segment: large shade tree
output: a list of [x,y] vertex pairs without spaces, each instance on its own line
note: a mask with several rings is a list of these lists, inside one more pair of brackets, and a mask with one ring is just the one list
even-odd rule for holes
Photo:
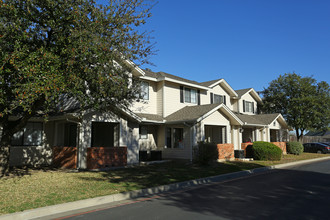
[[264,99],[263,111],[270,113],[281,113],[291,127],[294,128],[298,141],[302,138],[305,131],[310,130],[327,129],[330,122],[330,90],[329,85],[326,81],[317,82],[313,77],[303,77],[295,73],[287,73],[280,76],[276,79],[270,82],[268,88],[265,88],[263,93]]
[[2,149],[10,144],[13,134],[23,128],[29,119],[37,114],[47,116],[50,112],[54,112],[62,95],[78,101],[81,109],[91,108],[101,110],[108,109],[126,108],[136,96],[139,83],[132,83],[130,76],[133,66],[125,61],[130,60],[139,65],[148,62],[148,57],[152,54],[153,45],[150,41],[150,32],[144,30],[142,26],[150,16],[151,2],[146,2],[142,0],[110,0],[107,5],[99,5],[92,0],[0,0],[0,127],[2,131],[0,145]]

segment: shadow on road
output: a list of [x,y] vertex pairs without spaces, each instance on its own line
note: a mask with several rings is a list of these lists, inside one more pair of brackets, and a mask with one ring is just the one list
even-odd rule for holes
[[328,219],[328,212],[330,205],[330,175],[316,172],[289,170],[277,170],[268,173],[238,181],[230,181],[223,183],[219,183],[200,188],[194,189],[180,193],[171,194],[165,197],[160,197],[161,202],[168,206],[178,207],[186,211],[202,213],[206,215],[215,216],[232,219]]

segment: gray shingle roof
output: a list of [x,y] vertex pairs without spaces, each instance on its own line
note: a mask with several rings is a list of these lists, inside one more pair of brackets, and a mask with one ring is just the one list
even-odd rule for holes
[[164,119],[162,116],[154,114],[138,113],[134,113],[137,115],[142,118],[144,118],[151,121],[157,121],[162,122]]
[[248,88],[246,89],[235,90],[235,91],[238,95],[240,97],[244,95],[246,93],[251,89],[253,88]]
[[246,115],[238,113],[235,113],[235,115],[245,123],[245,122],[248,124],[267,125],[268,125],[271,123],[278,117],[279,113],[272,114],[268,114],[250,115]]
[[194,106],[187,106],[173,113],[165,118],[167,122],[184,121],[195,121],[199,118],[207,113],[213,109],[217,106],[219,106],[218,102],[217,104],[200,105]]
[[156,73],[151,71],[145,70],[144,69],[145,75],[146,76],[151,77],[157,79],[164,77],[170,78],[176,80],[178,80],[184,82],[193,84],[201,86],[201,84],[195,81],[186,79],[181,77],[180,77],[170,74],[163,72],[156,72]]
[[215,79],[217,80],[213,80],[199,83],[200,85],[208,87],[220,80],[222,79]]

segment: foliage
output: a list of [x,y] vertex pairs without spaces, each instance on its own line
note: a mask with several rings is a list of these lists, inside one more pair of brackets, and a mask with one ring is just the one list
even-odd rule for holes
[[203,165],[207,165],[214,161],[218,159],[218,150],[217,145],[213,143],[199,142],[197,147],[195,148],[194,157],[194,161],[198,164]]
[[[112,110],[126,108],[136,98],[136,94],[139,89],[139,83],[132,82],[129,72],[132,72],[134,64],[126,60],[141,64],[148,62],[147,57],[151,55],[153,46],[150,41],[149,33],[140,28],[150,16],[151,5],[145,3],[141,0],[110,0],[107,6],[97,4],[92,0],[25,0],[0,0],[0,125],[4,128],[1,142],[1,146],[9,144],[12,135],[24,127],[29,118],[38,114],[45,115],[55,111],[66,111],[61,101],[64,93],[67,100],[75,100],[81,109]],[[8,117],[14,114],[19,117],[16,123],[9,125]]]
[[287,152],[291,154],[298,155],[302,154],[304,149],[302,144],[299,142],[287,142],[286,144],[287,148]]
[[261,109],[267,113],[281,113],[286,120],[289,126],[293,127],[295,129],[298,140],[303,136],[304,131],[308,130],[323,129],[327,127],[330,122],[330,89],[329,84],[323,81],[318,83],[313,77],[303,77],[294,73],[287,73],[283,75],[280,75],[277,79],[270,82],[269,87],[265,89],[263,93],[264,99],[264,104]]
[[277,160],[281,160],[282,156],[282,151],[280,148],[273,144],[268,142],[258,141],[254,142],[253,143],[253,148],[252,146],[253,152],[253,158],[256,160],[270,160],[272,161]]

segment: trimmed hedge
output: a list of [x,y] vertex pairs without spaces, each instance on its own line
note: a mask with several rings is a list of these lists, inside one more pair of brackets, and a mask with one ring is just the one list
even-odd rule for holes
[[298,142],[287,142],[286,147],[287,145],[287,152],[291,154],[297,155],[301,155],[299,154],[303,153],[304,148],[302,144]]
[[280,148],[273,144],[268,142],[258,141],[254,142],[253,143],[253,148],[252,146],[253,152],[253,156],[254,160],[270,160],[272,161],[277,160],[281,160],[282,156],[282,151]]
[[194,161],[199,164],[202,165],[207,165],[214,161],[218,159],[218,149],[216,144],[211,143],[199,142],[197,147],[195,148],[194,157]]

